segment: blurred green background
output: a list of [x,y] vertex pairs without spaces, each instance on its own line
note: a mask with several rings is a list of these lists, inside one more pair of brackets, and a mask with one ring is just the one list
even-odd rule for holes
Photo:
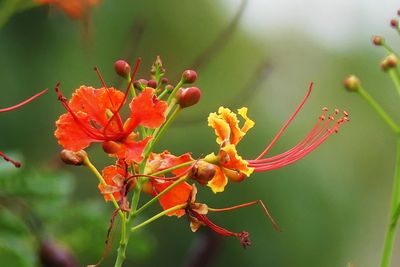
[[[1,205],[0,212],[0,266],[40,266],[37,259],[38,243],[27,226],[31,213],[40,218],[46,233],[75,254],[82,266],[96,263],[103,253],[105,237],[112,211],[98,192],[96,179],[86,169],[63,166],[58,159],[60,148],[53,136],[55,119],[64,111],[52,89],[58,81],[67,97],[82,84],[101,86],[92,68],[98,66],[108,84],[120,87],[121,81],[113,71],[114,61],[123,57],[133,63],[139,55],[143,61],[138,77],[148,78],[150,66],[157,55],[161,55],[169,78],[178,77],[183,70],[197,63],[199,77],[197,84],[203,91],[201,103],[186,111],[164,137],[158,147],[159,151],[167,149],[176,154],[192,151],[196,157],[218,150],[213,132],[207,125],[206,117],[221,105],[235,109],[246,105],[256,124],[239,146],[240,153],[246,158],[252,158],[261,152],[293,111],[305,93],[311,80],[315,82],[315,89],[307,104],[270,154],[275,154],[293,146],[311,129],[324,106],[348,110],[351,121],[317,150],[296,164],[266,173],[257,174],[240,184],[231,183],[223,194],[214,195],[202,187],[198,199],[214,207],[223,207],[259,199],[266,202],[284,232],[276,233],[258,206],[212,216],[213,220],[226,228],[237,231],[246,230],[251,233],[252,246],[244,250],[234,238],[209,239],[217,243],[209,266],[270,266],[279,267],[344,266],[351,261],[357,266],[378,266],[388,218],[395,150],[395,136],[358,95],[346,92],[342,87],[342,78],[351,73],[357,74],[368,91],[399,121],[399,100],[389,78],[378,68],[385,51],[371,45],[369,36],[384,32],[396,47],[398,41],[395,31],[391,32],[387,22],[396,14],[396,5],[370,1],[366,5],[380,16],[381,20],[372,19],[362,6],[342,6],[345,15],[354,11],[352,25],[340,27],[345,20],[340,13],[333,17],[320,16],[325,7],[315,1],[309,1],[302,7],[278,5],[275,16],[268,17],[274,10],[265,11],[265,26],[259,15],[265,7],[260,0],[243,10],[244,19],[234,21],[241,1],[154,1],[103,0],[93,11],[89,25],[71,19],[55,8],[37,7],[15,14],[0,30],[0,107],[10,106],[44,88],[51,88],[46,95],[17,111],[1,114],[0,149],[23,161],[23,168],[16,170],[6,163],[0,162]],[[188,266],[194,251],[208,235],[206,229],[192,234],[186,219],[162,218],[131,238],[126,266]],[[111,162],[97,146],[88,151],[99,168]],[[115,234],[114,246],[102,266],[112,266],[119,237]],[[400,256],[394,252],[394,266],[400,265]],[[156,205],[146,216],[154,215],[160,209]],[[300,17],[307,17],[310,24],[302,24]],[[273,24],[280,13],[285,20]],[[214,42],[214,48],[201,57]],[[337,11],[342,10],[339,1]]]

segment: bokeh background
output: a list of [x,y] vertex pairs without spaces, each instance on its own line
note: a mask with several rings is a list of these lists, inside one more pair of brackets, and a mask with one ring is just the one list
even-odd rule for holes
[[[380,70],[379,63],[385,54],[382,49],[371,44],[370,39],[373,34],[383,34],[394,47],[398,47],[399,34],[388,25],[400,6],[397,1],[293,1],[249,1],[227,0],[181,1],[175,0],[119,1],[104,0],[92,10],[90,21],[72,20],[60,10],[44,6],[27,9],[13,14],[0,30],[0,107],[11,105],[44,88],[53,88],[58,81],[67,97],[82,84],[101,86],[92,68],[98,66],[108,84],[120,87],[122,80],[114,73],[113,63],[122,57],[133,63],[139,55],[144,60],[138,75],[148,79],[150,66],[157,55],[162,57],[169,78],[174,81],[184,69],[195,66],[199,76],[197,84],[203,91],[201,103],[186,111],[164,137],[157,150],[167,149],[176,154],[192,151],[196,157],[216,150],[215,137],[206,122],[207,115],[222,105],[235,109],[247,105],[256,124],[239,146],[240,153],[248,159],[259,154],[281,127],[304,95],[311,81],[315,82],[315,89],[306,106],[271,152],[275,154],[293,146],[311,129],[324,106],[348,110],[351,121],[317,150],[299,162],[278,170],[254,175],[240,184],[230,184],[223,194],[214,195],[207,190],[199,190],[201,200],[216,208],[261,199],[268,205],[283,231],[276,233],[258,206],[212,216],[213,220],[229,229],[250,231],[253,245],[244,250],[234,238],[217,238],[205,229],[193,234],[185,219],[163,218],[134,235],[129,243],[127,266],[190,266],[201,246],[207,243],[209,250],[203,258],[211,266],[272,266],[277,267],[346,266],[349,261],[358,266],[375,266],[379,264],[388,217],[392,179],[395,160],[395,136],[391,131],[358,95],[346,92],[342,85],[343,78],[350,73],[358,74],[365,88],[400,122],[399,99],[388,76]],[[98,192],[96,179],[87,170],[62,165],[57,158],[60,148],[53,136],[55,119],[64,112],[51,89],[46,95],[17,111],[0,114],[0,149],[23,162],[23,169],[15,169],[5,162],[0,162],[0,266],[40,266],[37,256],[40,245],[32,229],[40,229],[40,235],[70,249],[83,266],[96,263],[103,253],[105,237],[112,211]],[[111,162],[96,146],[88,151],[99,168]],[[116,232],[111,251],[102,266],[112,266],[119,237]],[[400,265],[400,257],[394,252],[394,266]],[[160,209],[156,205],[145,216],[150,216]],[[5,8],[7,1],[2,0],[0,8]]]

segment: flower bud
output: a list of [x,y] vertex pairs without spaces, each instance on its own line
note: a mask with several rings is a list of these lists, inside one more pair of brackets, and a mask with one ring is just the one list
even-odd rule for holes
[[130,67],[130,66],[126,61],[122,60],[117,60],[114,65],[114,66],[116,73],[122,77],[127,78],[129,76],[131,68]]
[[380,36],[373,36],[372,39],[373,44],[377,46],[380,46],[384,44],[384,38]]
[[381,66],[382,70],[387,71],[388,69],[395,68],[397,65],[398,61],[397,57],[393,54],[390,54],[382,61]]
[[390,24],[392,28],[398,28],[398,20],[396,19],[391,19]]
[[216,168],[215,165],[209,163],[203,160],[199,160],[193,167],[191,171],[190,178],[191,178],[196,181],[203,185],[207,184],[214,176],[216,172]]
[[107,153],[108,154],[114,154],[118,152],[121,146],[122,145],[117,142],[113,141],[104,141],[102,145],[103,151]]
[[148,81],[144,79],[140,79],[138,80],[133,82],[134,88],[141,90],[145,88],[146,86],[147,88]]
[[174,90],[174,86],[169,84],[165,86],[165,90],[169,91],[167,92],[170,93]]
[[353,92],[357,91],[359,86],[360,86],[360,82],[358,78],[354,75],[350,75],[343,82],[345,87],[348,91]]
[[147,83],[147,86],[153,88],[157,88],[157,81],[153,80],[149,80]]
[[182,80],[185,84],[186,83],[190,84],[195,82],[197,78],[197,73],[193,70],[185,70],[182,75]]
[[161,82],[160,80],[161,84],[167,84],[169,82],[168,78],[165,77],[161,78]]
[[77,267],[78,265],[76,260],[70,252],[64,248],[58,245],[54,241],[48,240],[41,241],[38,253],[41,264],[45,267]]
[[179,89],[177,96],[181,108],[184,108],[189,107],[198,103],[201,97],[201,91],[199,88],[195,87],[190,87],[185,89],[183,88]]
[[60,152],[60,157],[63,162],[69,165],[72,165],[79,166],[84,164],[84,161],[87,156],[87,153],[83,150],[81,150],[76,152],[69,150],[65,149]]

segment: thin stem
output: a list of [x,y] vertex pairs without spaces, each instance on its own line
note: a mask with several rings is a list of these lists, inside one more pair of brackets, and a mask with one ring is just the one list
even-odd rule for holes
[[[88,157],[85,157],[84,161],[84,165],[88,167],[95,175],[98,179],[101,184],[105,186],[107,186],[107,184],[102,176],[95,166],[92,164]],[[108,194],[111,200],[115,207],[115,208],[119,210],[118,212],[122,219],[123,217],[124,219],[124,215],[120,208],[119,204],[117,202],[114,197],[112,193]]]
[[189,161],[178,165],[176,165],[170,168],[166,169],[153,173],[149,174],[153,176],[158,176],[162,174],[170,172],[180,168],[188,166],[194,163],[195,162],[197,161],[195,160],[191,160],[193,161]]
[[170,105],[171,101],[174,99],[176,94],[179,89],[184,83],[182,79],[181,79],[175,87],[171,93],[167,100],[168,105]]
[[389,54],[393,54],[397,56],[398,57],[399,57],[399,53],[398,55],[385,41],[382,45]]
[[387,124],[394,132],[398,133],[400,132],[400,128],[399,127],[377,102],[360,86],[359,86],[357,91],[364,99],[379,115]]
[[396,163],[395,172],[392,191],[391,208],[390,215],[390,220],[386,235],[385,240],[381,262],[381,267],[390,267],[393,250],[399,215],[400,201],[400,135],[397,138],[397,156]]
[[390,68],[388,71],[389,74],[392,80],[399,95],[400,95],[400,78],[399,73],[397,69],[398,68]]
[[44,90],[21,102],[12,106],[0,109],[0,113],[2,112],[6,112],[14,110],[19,108],[25,105],[42,95],[47,92],[48,89],[44,89]]
[[150,146],[149,147],[148,151],[152,151],[153,148],[165,131],[171,124],[177,116],[178,115],[181,108],[178,106],[171,115],[172,116],[169,116],[167,120],[162,127],[157,129],[154,133],[154,138]]
[[179,184],[183,182],[187,179],[187,176],[184,176],[174,182],[150,200],[138,209],[135,213],[136,215],[140,214],[140,213],[151,205],[156,201],[162,196],[166,194],[168,192],[173,188]]
[[170,208],[159,213],[147,220],[138,225],[131,228],[130,231],[132,232],[150,223],[167,214],[171,212],[185,208],[187,205],[187,203],[183,203]]
[[122,265],[125,259],[126,259],[126,255],[127,237],[127,230],[126,232],[127,226],[127,222],[125,214],[123,214],[123,216],[121,224],[121,234],[119,246],[117,252],[117,258],[115,263],[115,267],[122,267]]

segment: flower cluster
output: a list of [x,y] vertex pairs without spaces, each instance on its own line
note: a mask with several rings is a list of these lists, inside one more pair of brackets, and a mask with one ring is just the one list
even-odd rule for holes
[[[315,125],[305,137],[291,149],[275,156],[265,157],[270,149],[274,145],[305,103],[311,92],[312,85],[298,107],[273,140],[259,156],[253,159],[244,159],[238,152],[237,145],[245,135],[256,124],[247,115],[248,109],[243,107],[238,110],[240,117],[225,106],[208,116],[208,124],[215,132],[219,151],[195,158],[190,152],[177,156],[168,151],[157,152],[155,145],[182,110],[196,104],[200,100],[201,92],[200,88],[185,85],[194,83],[198,77],[194,70],[185,70],[180,80],[176,85],[171,85],[165,75],[165,69],[158,57],[151,68],[151,76],[149,80],[134,78],[141,61],[139,59],[131,75],[130,65],[121,59],[115,63],[115,71],[126,80],[127,86],[123,91],[106,85],[97,69],[102,85],[99,89],[84,85],[76,89],[69,101],[61,94],[60,85],[55,86],[58,98],[67,111],[56,122],[55,137],[63,148],[62,159],[69,164],[87,166],[99,180],[99,189],[105,200],[113,203],[122,220],[122,230],[117,262],[123,261],[127,236],[126,229],[133,231],[165,215],[181,217],[185,216],[189,219],[191,230],[195,232],[200,226],[205,226],[222,235],[236,237],[245,248],[250,244],[249,233],[245,231],[233,232],[213,223],[208,216],[210,212],[226,211],[259,203],[276,228],[278,227],[265,205],[259,200],[227,208],[216,209],[196,201],[197,188],[196,183],[200,186],[208,186],[214,193],[223,192],[229,181],[242,182],[254,172],[264,172],[285,166],[301,159],[320,145],[332,134],[336,132],[348,119],[347,112],[335,119],[340,111],[334,110],[332,114],[325,114],[329,111],[324,108]],[[105,153],[115,159],[115,163],[98,172],[84,150],[96,143],[100,143]],[[140,224],[132,227],[132,221],[148,207],[158,201],[163,211]],[[139,207],[139,197],[142,192],[149,195],[151,200]],[[127,199],[131,193],[132,199]]]

